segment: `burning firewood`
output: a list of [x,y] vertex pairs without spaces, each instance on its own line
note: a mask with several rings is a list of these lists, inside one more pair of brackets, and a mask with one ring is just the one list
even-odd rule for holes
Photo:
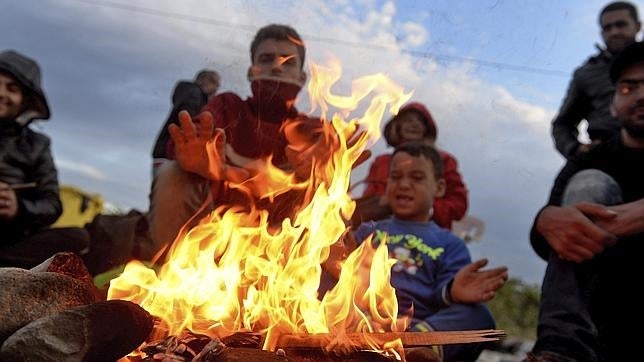
[[257,333],[238,333],[219,339],[213,339],[208,336],[187,331],[178,336],[170,336],[162,340],[147,343],[140,349],[145,355],[143,361],[185,362],[232,361],[236,360],[243,361],[256,359],[261,355],[261,361],[282,360],[275,354],[259,350],[262,337]]
[[[373,345],[381,346],[390,341],[400,339],[404,347],[410,347],[453,344],[471,343],[482,342],[495,341],[504,336],[504,332],[499,330],[473,330],[471,331],[420,332],[394,332],[372,333],[346,333],[346,338],[356,349],[371,349]],[[278,339],[277,346],[284,348],[308,348],[324,346],[334,340],[336,336],[329,334],[303,334],[299,335],[289,334],[284,334]]]

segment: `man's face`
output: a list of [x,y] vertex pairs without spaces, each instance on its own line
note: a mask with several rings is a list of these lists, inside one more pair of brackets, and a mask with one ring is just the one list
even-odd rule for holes
[[0,119],[12,119],[19,115],[22,107],[23,97],[23,92],[19,83],[11,76],[5,73],[0,73]]
[[601,32],[602,36],[608,50],[613,54],[617,53],[623,49],[628,45],[634,42],[637,34],[640,30],[641,24],[633,19],[628,10],[616,10],[604,13],[600,18]]
[[297,46],[293,43],[289,41],[280,41],[272,39],[266,39],[259,44],[256,50],[253,64],[249,70],[249,78],[266,76],[279,78],[288,82],[303,85],[306,79],[306,76],[302,69],[302,61],[299,56]]
[[613,115],[620,119],[625,130],[633,137],[644,141],[644,61],[628,67],[621,75],[617,81],[616,88],[611,107]]
[[427,159],[423,156],[413,156],[405,152],[398,152],[393,156],[391,160],[388,180],[385,194],[388,204],[392,209],[395,216],[402,220],[424,222],[428,221],[430,217],[429,211],[433,204],[434,198],[442,196],[445,189],[445,183],[443,179],[436,179],[434,172],[434,167],[432,161]]
[[218,77],[208,77],[200,82],[199,86],[205,94],[209,96],[215,94],[217,91],[220,85],[220,81]]

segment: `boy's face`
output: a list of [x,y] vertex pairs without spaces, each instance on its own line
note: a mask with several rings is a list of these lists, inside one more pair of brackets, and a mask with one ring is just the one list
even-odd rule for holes
[[0,72],[0,119],[12,119],[19,115],[22,107],[23,97],[22,89],[19,83],[11,76],[5,73]]
[[434,167],[432,161],[422,156],[412,156],[405,152],[397,152],[391,160],[389,175],[385,194],[388,204],[392,209],[395,216],[400,219],[410,221],[427,222],[430,218],[430,210],[433,204],[434,198],[442,196],[445,190],[445,182],[442,178],[437,180],[434,175]]
[[249,70],[249,78],[262,77],[276,77],[291,83],[295,83],[301,86],[306,80],[306,75],[302,69],[302,61],[298,53],[298,49],[296,45],[289,41],[281,41],[273,39],[266,39],[259,44],[256,50],[252,65]]

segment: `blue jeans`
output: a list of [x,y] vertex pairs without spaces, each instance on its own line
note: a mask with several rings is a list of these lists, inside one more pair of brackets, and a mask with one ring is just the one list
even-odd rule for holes
[[[604,255],[606,251],[589,261],[576,263],[560,259],[555,253],[551,253],[542,285],[540,309],[537,332],[537,341],[533,349],[534,353],[549,351],[580,361],[599,361],[604,360],[602,349],[605,347],[598,329],[594,312],[611,313],[611,311],[596,311],[596,305],[604,305],[597,302],[598,293],[605,290],[602,284],[605,280],[600,273],[605,267]],[[584,201],[607,205],[622,204],[622,193],[620,187],[612,177],[601,171],[593,169],[588,169],[579,172],[572,177],[564,191],[561,205],[569,205]]]

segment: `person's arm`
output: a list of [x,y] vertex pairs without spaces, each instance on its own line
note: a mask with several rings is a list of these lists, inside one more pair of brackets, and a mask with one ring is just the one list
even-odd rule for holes
[[440,263],[437,269],[435,286],[435,291],[428,301],[429,305],[436,310],[447,307],[453,303],[452,299],[451,290],[454,278],[461,269],[471,263],[471,258],[468,250],[464,242],[450,232],[448,237],[452,239],[446,245],[444,253],[440,257]]
[[558,113],[552,122],[552,135],[557,149],[567,160],[576,154],[580,144],[577,139],[578,135],[578,126],[580,121],[584,119],[590,110],[590,101],[587,95],[579,88],[578,71],[576,71],[569,85],[567,93],[563,101]]
[[613,218],[605,218],[596,221],[596,224],[608,232],[620,238],[639,233],[644,233],[644,198],[636,201],[619,205],[606,207],[617,215]]
[[613,235],[595,224],[594,220],[601,219],[612,219],[615,215],[605,206],[586,202],[573,205],[561,206],[563,193],[571,177],[583,168],[580,164],[574,161],[569,161],[556,178],[547,206],[541,209],[535,218],[530,234],[531,245],[537,254],[546,261],[552,250],[563,258],[578,262],[585,260],[602,251],[606,245],[612,244],[616,239]]
[[591,259],[595,255],[603,251],[606,246],[611,245],[616,241],[616,237],[596,224],[594,220],[603,219],[612,219],[615,215],[603,205],[584,202],[570,206],[548,206],[541,211],[535,222],[535,230],[547,243],[551,250],[564,259],[576,262],[580,262]]
[[366,186],[365,190],[363,192],[362,197],[364,198],[372,196],[380,196],[384,195],[388,176],[389,158],[390,157],[378,156],[371,165],[367,176],[365,180]]
[[52,224],[59,218],[62,213],[62,204],[59,195],[59,188],[56,169],[51,155],[49,139],[41,135],[37,135],[37,137],[42,137],[42,144],[40,141],[35,143],[43,145],[37,152],[37,157],[34,162],[34,166],[29,175],[30,179],[37,183],[36,187],[32,189],[19,190],[15,192],[17,210],[13,220],[25,229],[37,229],[45,227]]
[[175,149],[176,160],[181,168],[186,171],[197,174],[211,181],[230,181],[239,183],[249,177],[248,172],[242,168],[229,165],[226,161],[225,150],[226,139],[224,131],[220,129],[214,130],[213,117],[209,112],[203,112],[200,116],[198,125],[193,122],[187,111],[181,111],[179,115],[180,125],[170,125],[169,130]]
[[195,116],[200,113],[201,109],[204,105],[204,96],[203,92],[199,86],[193,83],[180,83],[180,85],[175,89],[172,100],[173,100],[173,106],[178,112],[184,110],[188,112],[191,116]]
[[[437,311],[448,307],[453,304],[451,290],[455,277],[460,270],[471,263],[471,258],[465,243],[456,236],[450,233],[445,233],[450,239],[445,245],[445,250],[440,256],[440,260],[434,275],[435,281],[432,286],[433,289],[425,302],[432,310]],[[410,327],[411,331],[429,331],[433,329],[428,321],[431,317],[431,315],[424,320],[414,318]]]
[[502,266],[487,270],[480,270],[487,265],[488,260],[484,258],[469,264],[459,270],[455,276],[450,289],[450,294],[452,303],[470,304],[487,302],[495,297],[496,291],[504,285],[508,278],[508,272],[507,267]]
[[192,116],[196,116],[200,111],[204,103],[204,97],[200,88],[195,83],[181,82],[174,89],[172,97],[172,108],[166,121],[160,129],[153,146],[152,155],[153,158],[174,158],[173,146],[169,146],[170,137],[168,131],[169,124],[178,124],[178,115],[180,111],[185,110]]
[[443,161],[444,171],[444,177],[446,184],[445,194],[441,197],[434,199],[432,218],[439,226],[450,229],[453,221],[462,219],[466,214],[468,206],[468,192],[466,187],[458,170],[458,165],[456,159],[448,153],[441,151],[441,157]]

